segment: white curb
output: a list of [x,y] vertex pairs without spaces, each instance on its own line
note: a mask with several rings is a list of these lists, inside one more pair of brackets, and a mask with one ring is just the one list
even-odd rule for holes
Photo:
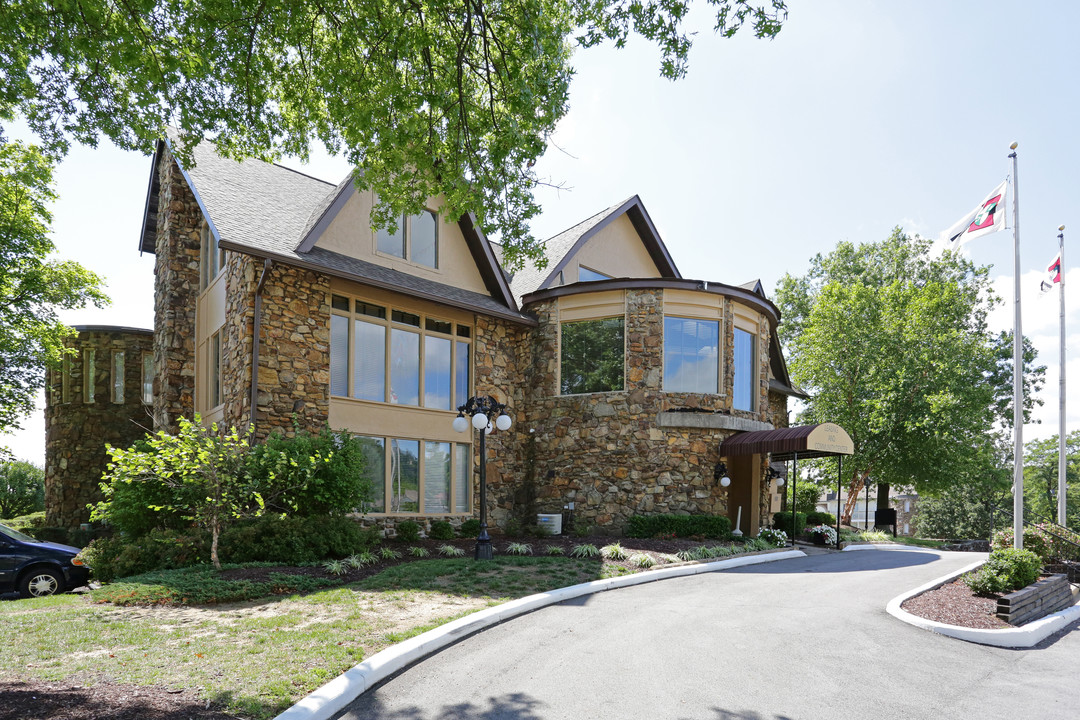
[[850,551],[869,550],[900,551],[912,551],[937,553],[940,549],[926,548],[920,546],[899,544],[891,543],[887,544],[873,543],[860,543],[843,547],[842,552]]
[[482,610],[446,624],[383,650],[317,689],[277,716],[274,720],[327,720],[371,687],[409,665],[475,632],[542,607],[602,591],[684,576],[806,556],[801,550],[744,556],[705,563],[647,571],[630,575],[598,580],[525,597]]
[[894,598],[886,607],[887,612],[902,621],[920,628],[969,642],[1006,648],[1030,648],[1074,621],[1080,618],[1080,605],[1075,605],[1020,627],[1004,629],[979,629],[956,626],[926,619],[909,613],[901,608],[902,603],[911,597],[943,585],[980,566],[985,562],[986,558]]

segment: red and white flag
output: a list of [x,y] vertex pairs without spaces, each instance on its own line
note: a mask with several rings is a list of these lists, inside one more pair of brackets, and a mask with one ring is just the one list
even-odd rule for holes
[[1053,289],[1054,285],[1061,282],[1062,268],[1061,254],[1058,254],[1047,268],[1046,275],[1040,284],[1040,289],[1042,293],[1046,293]]
[[1004,229],[1005,225],[1005,198],[1008,181],[1006,179],[988,195],[982,202],[945,232],[944,236],[951,245],[951,249],[955,250],[968,241]]

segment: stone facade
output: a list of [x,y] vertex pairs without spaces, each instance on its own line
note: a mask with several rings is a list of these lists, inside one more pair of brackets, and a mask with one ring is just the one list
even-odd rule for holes
[[[144,404],[142,394],[142,356],[154,352],[152,331],[123,328],[79,328],[80,332],[65,343],[79,351],[62,365],[50,370],[45,417],[46,443],[45,483],[46,487],[46,525],[74,529],[89,519],[88,505],[101,499],[99,487],[108,459],[106,445],[126,448],[152,430],[153,422],[150,406]],[[113,402],[113,356],[115,352],[124,352],[123,402]],[[93,350],[93,401],[85,392],[84,368],[89,368],[88,355]]]

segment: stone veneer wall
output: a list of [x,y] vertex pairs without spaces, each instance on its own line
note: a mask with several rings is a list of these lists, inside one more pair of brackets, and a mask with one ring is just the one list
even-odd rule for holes
[[164,152],[157,168],[160,183],[158,216],[156,234],[154,356],[155,363],[154,410],[155,428],[176,433],[180,416],[191,418],[194,412],[195,372],[196,306],[200,281],[199,271],[202,218],[201,211],[177,164],[169,152]]
[[[68,346],[79,349],[79,354],[70,358],[69,401],[65,403],[62,398],[63,377],[60,368],[50,370],[45,409],[45,463],[46,525],[74,529],[89,519],[88,505],[101,499],[99,484],[108,461],[106,444],[126,448],[152,430],[151,408],[142,403],[142,355],[153,351],[153,333],[148,330],[94,328],[88,329],[65,341]],[[112,403],[112,351],[125,351],[124,403]],[[95,350],[95,402],[83,402],[83,350]]]
[[[519,453],[518,484],[527,484],[534,479],[537,511],[560,513],[567,502],[575,502],[575,518],[609,532],[621,532],[633,514],[700,513],[727,515],[727,493],[713,481],[713,467],[719,460],[719,444],[732,430],[657,427],[656,418],[660,411],[683,408],[725,413],[757,420],[768,420],[768,324],[763,319],[759,353],[761,382],[760,412],[746,413],[731,410],[731,396],[663,392],[663,291],[658,289],[626,291],[626,378],[624,391],[565,396],[558,395],[558,300],[541,301],[526,308],[539,319],[539,327],[528,331],[517,349],[525,390],[513,452]],[[521,489],[501,480],[490,484],[493,524],[502,525],[513,516],[521,498]],[[730,300],[725,315],[728,388],[733,371]]]

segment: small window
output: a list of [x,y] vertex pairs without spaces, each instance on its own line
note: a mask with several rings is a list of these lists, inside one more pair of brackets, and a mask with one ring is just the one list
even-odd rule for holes
[[333,309],[348,312],[349,308],[349,302],[348,298],[338,295],[332,295],[331,305]]
[[95,384],[96,378],[95,355],[95,350],[86,348],[83,352],[83,399],[85,403],[95,403]]
[[421,327],[420,316],[418,315],[398,310],[394,310],[392,313],[392,320],[395,322],[416,327]]
[[386,308],[381,306],[371,304],[360,301],[355,301],[356,313],[382,319],[386,319]]
[[446,334],[452,334],[452,323],[430,318],[425,319],[425,329],[428,331]]
[[751,333],[735,327],[733,340],[734,360],[734,372],[733,405],[734,409],[746,411],[755,411],[755,405],[757,374],[755,370],[756,359],[754,349],[756,336]]
[[142,402],[147,405],[153,404],[153,355],[150,353],[143,353],[142,358],[142,380],[141,384],[142,390]]
[[622,390],[624,386],[624,322],[622,316],[602,319],[570,322],[563,323],[561,329],[561,354],[560,373],[562,394],[573,394],[616,391]]
[[111,380],[112,398],[113,403],[121,404],[125,402],[124,388],[125,366],[125,355],[124,351],[113,351],[111,368],[112,374]]
[[221,332],[219,331],[212,336],[210,342],[210,358],[209,369],[210,373],[209,382],[209,407],[215,408],[222,403],[222,344]]
[[200,253],[200,289],[205,289],[217,276],[225,265],[225,253],[218,245],[218,239],[210,229],[208,224],[204,222],[202,227]]
[[415,215],[398,217],[396,226],[389,230],[381,228],[376,230],[376,248],[378,252],[413,262],[431,268],[438,268],[438,225],[436,212],[425,210]]
[[377,247],[378,251],[396,257],[405,259],[405,245],[403,229],[404,223],[400,221],[397,226],[389,230],[382,228],[377,229]]
[[65,404],[70,403],[71,399],[71,355],[65,354],[62,359],[61,364],[61,392],[60,401]]
[[611,276],[595,271],[584,266],[579,266],[578,278],[580,282],[588,282],[612,279]]

